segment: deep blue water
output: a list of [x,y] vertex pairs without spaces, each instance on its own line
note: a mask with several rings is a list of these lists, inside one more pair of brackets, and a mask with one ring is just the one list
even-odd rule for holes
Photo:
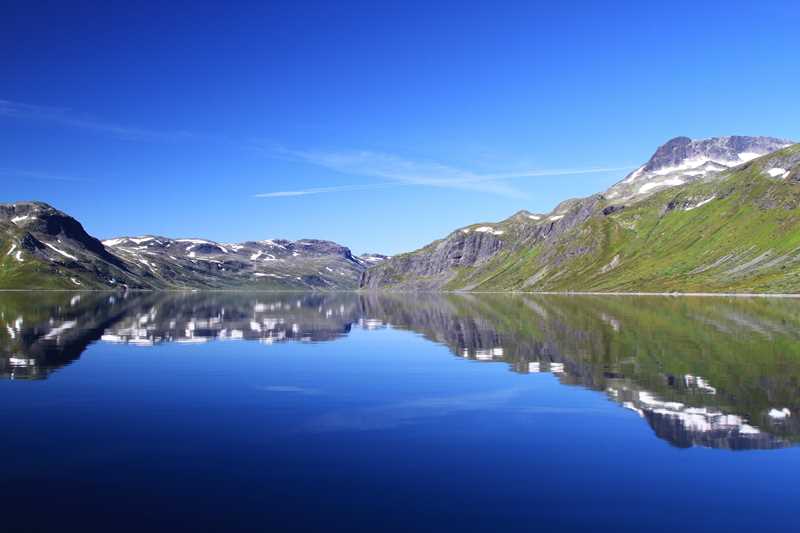
[[219,294],[117,296],[52,294],[44,296],[0,295],[0,357],[5,378],[0,383],[0,503],[4,531],[306,531],[711,531],[796,530],[800,461],[795,418],[800,371],[799,302],[766,300],[590,298],[586,297]]

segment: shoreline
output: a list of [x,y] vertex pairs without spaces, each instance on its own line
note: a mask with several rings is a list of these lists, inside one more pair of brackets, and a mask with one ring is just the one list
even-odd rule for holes
[[487,294],[524,295],[568,296],[649,296],[672,297],[704,297],[800,299],[800,293],[747,293],[725,292],[657,292],[639,291],[631,292],[611,291],[607,292],[597,291],[461,291],[457,290],[447,291],[366,290],[362,289],[324,290],[280,289],[152,289],[130,289],[126,291],[121,291],[113,289],[0,289],[0,293],[40,292],[47,293],[59,292],[78,293],[108,293],[112,294],[127,293],[283,293],[352,293],[375,294],[455,294],[464,295]]
[[568,296],[572,295],[579,296],[652,296],[683,297],[687,296],[696,297],[733,297],[752,298],[756,297],[779,298],[800,298],[800,293],[741,293],[721,292],[717,293],[713,292],[647,292],[643,291],[631,292],[621,292],[617,291],[609,292],[587,291],[475,291],[473,292],[462,292],[466,294],[520,294],[551,295]]

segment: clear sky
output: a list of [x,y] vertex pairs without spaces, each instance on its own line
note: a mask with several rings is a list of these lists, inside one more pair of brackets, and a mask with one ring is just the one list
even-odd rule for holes
[[201,2],[5,2],[0,30],[0,203],[36,198],[74,215],[95,236],[154,234],[236,241],[270,238],[326,238],[350,246],[356,253],[412,250],[465,224],[503,219],[518,210],[549,211],[561,200],[603,190],[648,158],[657,146],[674,136],[763,135],[800,139],[800,12],[796,1],[732,2],[395,2],[239,2],[237,7]]

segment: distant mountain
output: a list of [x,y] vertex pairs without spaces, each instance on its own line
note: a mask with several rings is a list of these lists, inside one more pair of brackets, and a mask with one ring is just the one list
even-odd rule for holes
[[102,241],[107,249],[127,263],[144,269],[152,279],[155,287],[232,288],[340,289],[356,288],[366,262],[352,255],[348,248],[329,241],[313,240],[267,240],[238,243],[222,243],[196,238],[174,239],[156,236],[123,237]]
[[362,272],[382,256],[370,255],[363,259],[353,256],[348,248],[329,241],[313,240],[267,240],[228,244],[202,239],[175,239],[157,236],[121,237],[102,242],[88,234],[77,220],[46,204],[38,202],[21,202],[14,204],[0,205],[0,288],[10,289],[55,288],[76,288],[107,289],[124,286],[142,289],[349,289],[357,287]]
[[370,289],[435,290],[638,291],[681,291],[800,292],[800,147],[778,139],[759,137],[723,137],[704,140],[674,139],[661,146],[648,162],[603,194],[563,202],[550,213],[519,212],[500,223],[480,223],[461,228],[415,252],[401,254],[368,269],[362,277],[362,287]]

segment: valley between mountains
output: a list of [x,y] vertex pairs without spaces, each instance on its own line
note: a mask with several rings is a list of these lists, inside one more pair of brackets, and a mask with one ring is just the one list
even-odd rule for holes
[[459,229],[419,250],[391,257],[378,254],[353,255],[347,247],[328,241],[271,239],[222,244],[201,238],[172,238],[150,235],[99,240],[89,234],[77,220],[47,204],[32,201],[0,205],[0,289],[147,289],[348,290],[352,289],[430,291],[448,290],[483,291],[718,292],[800,293],[800,144],[768,137],[735,136],[696,140],[678,136],[658,148],[650,160],[604,192],[584,198],[566,200],[549,213],[520,211],[504,221],[478,223]]

